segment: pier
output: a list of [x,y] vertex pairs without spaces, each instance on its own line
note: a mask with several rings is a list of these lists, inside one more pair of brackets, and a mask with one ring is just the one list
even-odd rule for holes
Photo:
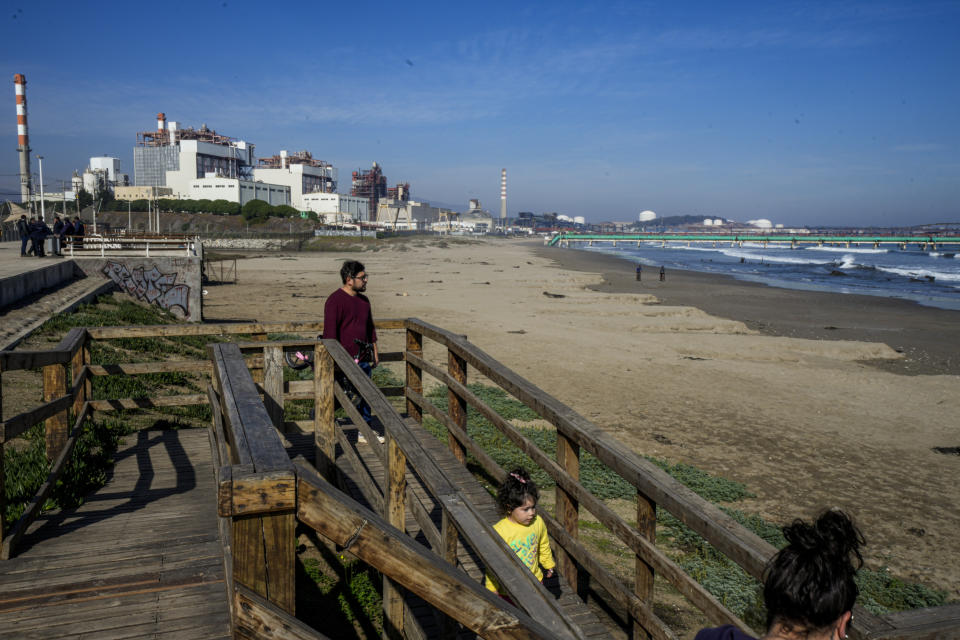
[[547,242],[548,246],[568,246],[578,243],[592,245],[596,242],[611,242],[615,247],[618,242],[635,243],[639,246],[643,243],[660,243],[665,246],[667,242],[696,243],[712,243],[716,246],[728,246],[741,247],[745,243],[768,245],[788,245],[793,248],[802,245],[858,247],[865,246],[877,248],[883,245],[891,245],[904,250],[913,244],[922,250],[936,250],[941,246],[960,246],[960,236],[942,236],[938,235],[918,236],[892,236],[878,235],[872,236],[850,235],[792,234],[715,234],[689,233],[586,233],[562,231],[551,237]]

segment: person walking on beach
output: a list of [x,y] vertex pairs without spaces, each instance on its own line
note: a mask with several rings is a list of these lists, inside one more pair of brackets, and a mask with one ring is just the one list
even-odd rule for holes
[[[323,339],[336,339],[354,359],[367,376],[372,376],[372,369],[379,364],[376,332],[372,318],[372,311],[370,301],[364,294],[368,280],[364,265],[358,261],[348,260],[343,263],[340,274],[343,285],[329,296],[324,306],[324,324]],[[369,405],[361,400],[359,410],[365,422],[369,423],[372,418]],[[361,358],[361,356],[372,358],[372,362]],[[367,344],[372,348],[366,349]]]
[[665,267],[661,266],[659,273],[659,278],[660,282],[665,281]]
[[641,281],[642,271],[642,264],[638,263],[636,267],[636,279],[637,281]]

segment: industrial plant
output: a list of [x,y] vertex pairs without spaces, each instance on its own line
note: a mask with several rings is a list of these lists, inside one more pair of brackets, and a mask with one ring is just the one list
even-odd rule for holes
[[[500,170],[500,218],[483,209],[478,199],[471,199],[464,213],[412,199],[410,182],[400,181],[390,187],[381,165],[374,161],[369,169],[357,169],[351,173],[350,194],[341,193],[337,170],[332,163],[316,158],[310,150],[282,151],[257,159],[255,145],[245,139],[224,135],[206,125],[185,126],[161,112],[156,115],[156,128],[137,132],[133,153],[133,181],[122,169],[120,159],[109,155],[90,157],[87,167],[75,172],[56,194],[43,193],[43,156],[37,156],[40,175],[36,181],[32,174],[27,118],[26,77],[22,74],[14,75],[15,86],[21,202],[31,203],[49,200],[77,202],[84,191],[95,202],[110,200],[155,202],[159,200],[224,201],[241,205],[258,199],[270,205],[288,205],[305,216],[315,214],[319,221],[330,224],[362,224],[395,230],[483,233],[507,229],[506,168]],[[542,221],[557,223],[557,215]]]

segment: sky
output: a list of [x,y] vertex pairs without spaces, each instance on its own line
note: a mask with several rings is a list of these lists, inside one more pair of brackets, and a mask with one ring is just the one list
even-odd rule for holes
[[745,220],[763,218],[787,225],[902,225],[960,221],[960,1],[698,2],[303,2],[57,2],[8,0],[0,11],[0,62],[8,82],[7,125],[0,128],[0,198],[19,199],[13,74],[26,74],[33,171],[42,154],[45,188],[55,190],[94,155],[116,156],[133,181],[132,151],[138,131],[154,130],[158,111],[185,127],[205,124],[222,134],[255,143],[258,157],[303,149],[339,168],[341,192],[349,193],[350,172],[379,162],[390,184],[409,181],[414,199],[457,205],[463,211],[471,197],[498,215],[500,168],[508,172],[508,211],[556,212],[593,221],[636,220],[639,211]]

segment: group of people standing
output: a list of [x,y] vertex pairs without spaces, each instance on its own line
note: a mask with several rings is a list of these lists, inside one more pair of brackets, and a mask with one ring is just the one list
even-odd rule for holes
[[[75,216],[72,221],[68,216],[55,215],[53,229],[48,226],[42,218],[34,217],[29,220],[22,214],[16,225],[17,230],[21,240],[21,257],[29,256],[44,257],[46,253],[44,247],[45,239],[49,236],[54,236],[57,240],[53,245],[55,255],[62,255],[61,249],[71,239],[78,246],[82,246],[85,227],[79,216]],[[29,240],[30,245],[29,250],[27,246]]]

